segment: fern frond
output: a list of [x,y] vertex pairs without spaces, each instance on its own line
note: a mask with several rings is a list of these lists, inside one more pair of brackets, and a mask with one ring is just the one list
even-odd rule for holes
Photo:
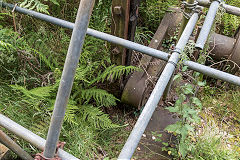
[[65,115],[64,120],[71,124],[77,124],[77,122],[76,118],[77,114],[75,114],[79,111],[79,107],[75,105],[71,104],[68,104],[67,107]]
[[43,99],[50,96],[50,92],[51,92],[53,88],[52,86],[40,87],[30,90],[28,90],[25,88],[21,86],[17,85],[11,85],[11,86],[13,89],[21,91],[26,97],[34,99],[37,98],[41,98]]
[[35,9],[39,12],[41,12],[49,14],[48,9],[49,8],[48,5],[46,5],[42,3],[38,0],[26,0],[20,4],[20,7],[23,7],[31,10]]
[[87,120],[88,122],[96,128],[102,129],[117,128],[121,126],[114,124],[113,123],[109,118],[109,116],[101,111],[100,108],[95,107],[91,105],[84,105],[80,107],[80,109],[83,115],[83,119]]
[[39,121],[36,122],[38,123],[33,123],[33,124],[30,129],[32,131],[36,134],[40,136],[46,137],[45,136],[43,133],[47,132],[47,131],[49,127],[50,117],[46,117],[46,119]]
[[131,72],[135,71],[140,70],[139,68],[132,66],[117,66],[113,65],[111,66],[110,66],[102,73],[89,84],[92,84],[98,82],[102,82],[106,80],[112,81],[115,80],[119,79],[121,76],[130,74]]
[[94,100],[95,101],[97,106],[103,106],[107,107],[114,106],[116,105],[116,101],[119,101],[119,99],[118,99],[111,94],[109,93],[105,90],[95,88],[92,88],[88,89],[82,90],[81,94],[81,98],[84,99],[86,104],[89,103],[90,100]]

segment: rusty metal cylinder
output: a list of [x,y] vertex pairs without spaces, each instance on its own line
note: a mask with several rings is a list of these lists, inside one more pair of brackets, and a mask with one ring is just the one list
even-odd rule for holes
[[219,60],[227,59],[230,55],[231,54],[236,42],[236,39],[222,35],[214,33],[211,37],[209,42],[210,42],[209,44],[211,52],[211,57],[216,60],[221,61]]

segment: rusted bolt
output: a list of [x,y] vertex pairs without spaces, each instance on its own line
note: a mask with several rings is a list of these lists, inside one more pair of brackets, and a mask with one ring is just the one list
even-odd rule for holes
[[119,15],[123,14],[122,13],[122,7],[120,6],[115,6],[114,9],[114,14]]

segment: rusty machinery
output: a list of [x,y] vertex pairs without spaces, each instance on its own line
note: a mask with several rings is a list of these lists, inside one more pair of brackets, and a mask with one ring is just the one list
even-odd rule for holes
[[[154,79],[160,75],[162,71],[166,64],[166,61],[161,60],[147,55],[143,55],[142,59],[140,61],[140,65],[143,71],[134,72],[128,80],[123,91],[121,101],[139,109],[145,104],[152,90],[153,86],[155,82]],[[211,34],[211,36],[209,40],[209,44],[211,52],[211,56],[214,60],[221,61],[226,61],[231,67],[231,73],[235,73],[238,71],[240,64],[240,40],[239,27],[234,36],[235,37],[230,37],[222,35],[215,33]],[[173,36],[180,23],[181,24],[180,31],[179,35],[181,35],[181,31],[185,26],[187,22],[186,17],[186,13],[177,8],[171,8],[171,12],[167,12],[161,22],[154,36],[149,45],[149,47],[156,49],[162,49],[162,44],[163,40],[171,36]],[[196,36],[191,38],[197,40],[198,35],[193,35]],[[196,5],[195,1],[189,1]]]
[[[160,27],[164,32],[156,34],[150,45],[155,48],[147,47],[124,39],[101,32],[88,28],[87,27],[94,2],[94,0],[81,0],[78,13],[75,24],[70,22],[22,8],[2,2],[1,5],[15,10],[21,13],[29,15],[43,20],[69,29],[73,29],[73,34],[69,48],[70,48],[67,57],[66,65],[64,68],[63,74],[58,93],[56,103],[60,105],[55,105],[55,106],[47,141],[29,131],[1,114],[0,115],[0,126],[5,128],[43,150],[45,148],[44,153],[44,157],[54,157],[56,147],[61,127],[61,123],[64,116],[65,109],[70,93],[74,75],[71,68],[75,68],[76,70],[82,44],[86,33],[97,38],[113,43],[159,58],[168,62],[161,75],[137,122],[130,135],[119,156],[119,159],[130,159],[135,150],[144,131],[155,109],[173,74],[181,53],[187,43],[196,24],[199,18],[199,10],[194,11],[186,26],[180,39],[171,55],[157,49],[161,49],[162,38],[166,36],[170,29],[170,27],[178,20],[174,20],[174,14],[178,14],[178,12],[170,12],[167,18],[173,20],[173,22],[167,22],[161,25],[165,28]],[[236,85],[240,86],[240,78],[236,76],[190,61],[184,61],[183,63],[193,70],[203,73],[208,76],[226,81]],[[146,69],[154,76],[158,75],[161,71],[161,67],[153,68],[148,65],[155,62],[164,65],[162,61],[156,61],[151,57],[144,57],[141,61],[147,65]],[[63,159],[78,159],[59,148],[58,155]],[[236,57],[237,52],[233,52],[238,49],[238,36],[237,39],[232,41],[233,45],[230,55],[230,57]],[[220,4],[219,0],[216,0],[212,2],[208,13],[213,10],[217,10]],[[240,15],[240,9],[232,6],[225,6],[226,10],[230,8],[235,14]],[[137,87],[144,87],[143,95],[146,90],[147,86],[139,86],[142,84],[135,83],[131,83]],[[139,96],[137,105],[141,104],[144,100],[142,96]],[[144,76],[145,72],[139,74],[139,82]],[[217,14],[215,12],[210,16],[206,16],[209,18],[213,17]],[[211,28],[212,22],[211,20],[211,25],[204,27],[200,33],[202,32],[204,28]],[[204,41],[209,34],[205,34],[203,38]],[[133,91],[138,89],[131,86]],[[51,134],[57,131],[58,135]],[[122,10],[117,7],[117,12]],[[51,156],[45,156],[47,153]],[[120,58],[124,63],[124,59]],[[216,6],[211,9],[211,6]],[[61,116],[55,116],[59,114]]]

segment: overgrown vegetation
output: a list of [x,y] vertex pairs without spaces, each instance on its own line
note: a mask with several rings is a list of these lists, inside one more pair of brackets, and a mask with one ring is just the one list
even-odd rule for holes
[[[68,46],[70,39],[71,31],[25,16],[2,9],[0,15],[0,107],[1,113],[7,116],[45,139],[48,128]],[[119,103],[119,99],[114,96],[108,84],[112,84],[128,74],[138,69],[132,66],[116,66],[111,64],[109,55],[110,51],[109,44],[100,40],[87,35],[84,45],[76,75],[71,96],[68,104],[60,140],[67,142],[65,150],[81,159],[103,159],[107,157],[116,158],[127,135],[126,131],[122,132],[124,124],[110,117],[105,111]],[[227,92],[218,91],[218,87],[205,82],[204,76],[197,73],[193,73],[191,83],[183,83],[177,90],[179,98],[174,106],[166,108],[171,112],[178,113],[181,121],[166,128],[167,132],[172,132],[179,138],[174,149],[167,142],[163,149],[176,159],[239,159],[240,148],[239,129],[230,126],[239,126],[239,90],[223,90]],[[146,0],[141,3],[139,24],[135,38],[138,43],[147,43],[156,30],[168,7],[180,5],[180,1]],[[78,0],[20,0],[20,6],[55,16],[73,22],[76,15]],[[104,32],[110,32],[111,18],[111,0],[97,0],[90,23],[90,27]],[[217,27],[219,32],[231,37],[240,23],[239,18],[225,13]],[[16,141],[30,153],[35,154],[38,150],[17,137],[13,136]],[[228,0],[227,3],[239,7],[239,0]],[[183,74],[179,74],[174,79],[179,80],[184,80]],[[207,56],[203,55],[199,60],[203,64]],[[180,66],[183,72],[187,71],[186,67]],[[192,53],[192,48],[188,46],[190,50],[184,52]],[[14,3],[15,1],[7,0],[7,2]],[[219,126],[218,121],[225,125]],[[201,94],[196,94],[199,89]]]
[[[7,23],[2,23],[0,34],[1,67],[0,104],[2,113],[37,134],[45,138],[47,133],[55,99],[68,46],[70,40],[71,32],[26,16],[22,22],[19,14],[14,17],[8,10],[2,10],[2,21],[10,19]],[[81,159],[89,159],[112,157],[116,156],[112,149],[117,148],[119,144],[113,140],[122,136],[112,137],[121,131],[123,125],[119,122],[113,123],[108,114],[104,113],[105,108],[116,106],[119,101],[114,95],[108,92],[104,86],[104,83],[113,83],[119,79],[124,75],[127,75],[137,69],[136,67],[115,66],[110,63],[109,49],[105,42],[87,35],[84,45],[76,75],[70,100],[68,104],[60,141],[67,141],[66,150]],[[70,5],[73,9],[72,16],[75,16],[76,6],[74,2],[68,3],[65,1],[57,1],[51,0],[50,2],[26,0],[21,3],[22,7],[36,10],[47,14],[55,12],[62,16],[59,12],[60,7]],[[110,8],[111,1],[98,1],[95,7],[92,18],[90,23],[90,27],[103,31],[107,31],[109,26]],[[34,153],[39,152],[35,149],[33,150],[32,146],[20,140],[21,145],[28,151]],[[15,26],[10,25],[13,17],[17,22],[15,31]],[[108,144],[117,144],[111,147],[111,149]],[[52,6],[53,11],[48,8]]]

